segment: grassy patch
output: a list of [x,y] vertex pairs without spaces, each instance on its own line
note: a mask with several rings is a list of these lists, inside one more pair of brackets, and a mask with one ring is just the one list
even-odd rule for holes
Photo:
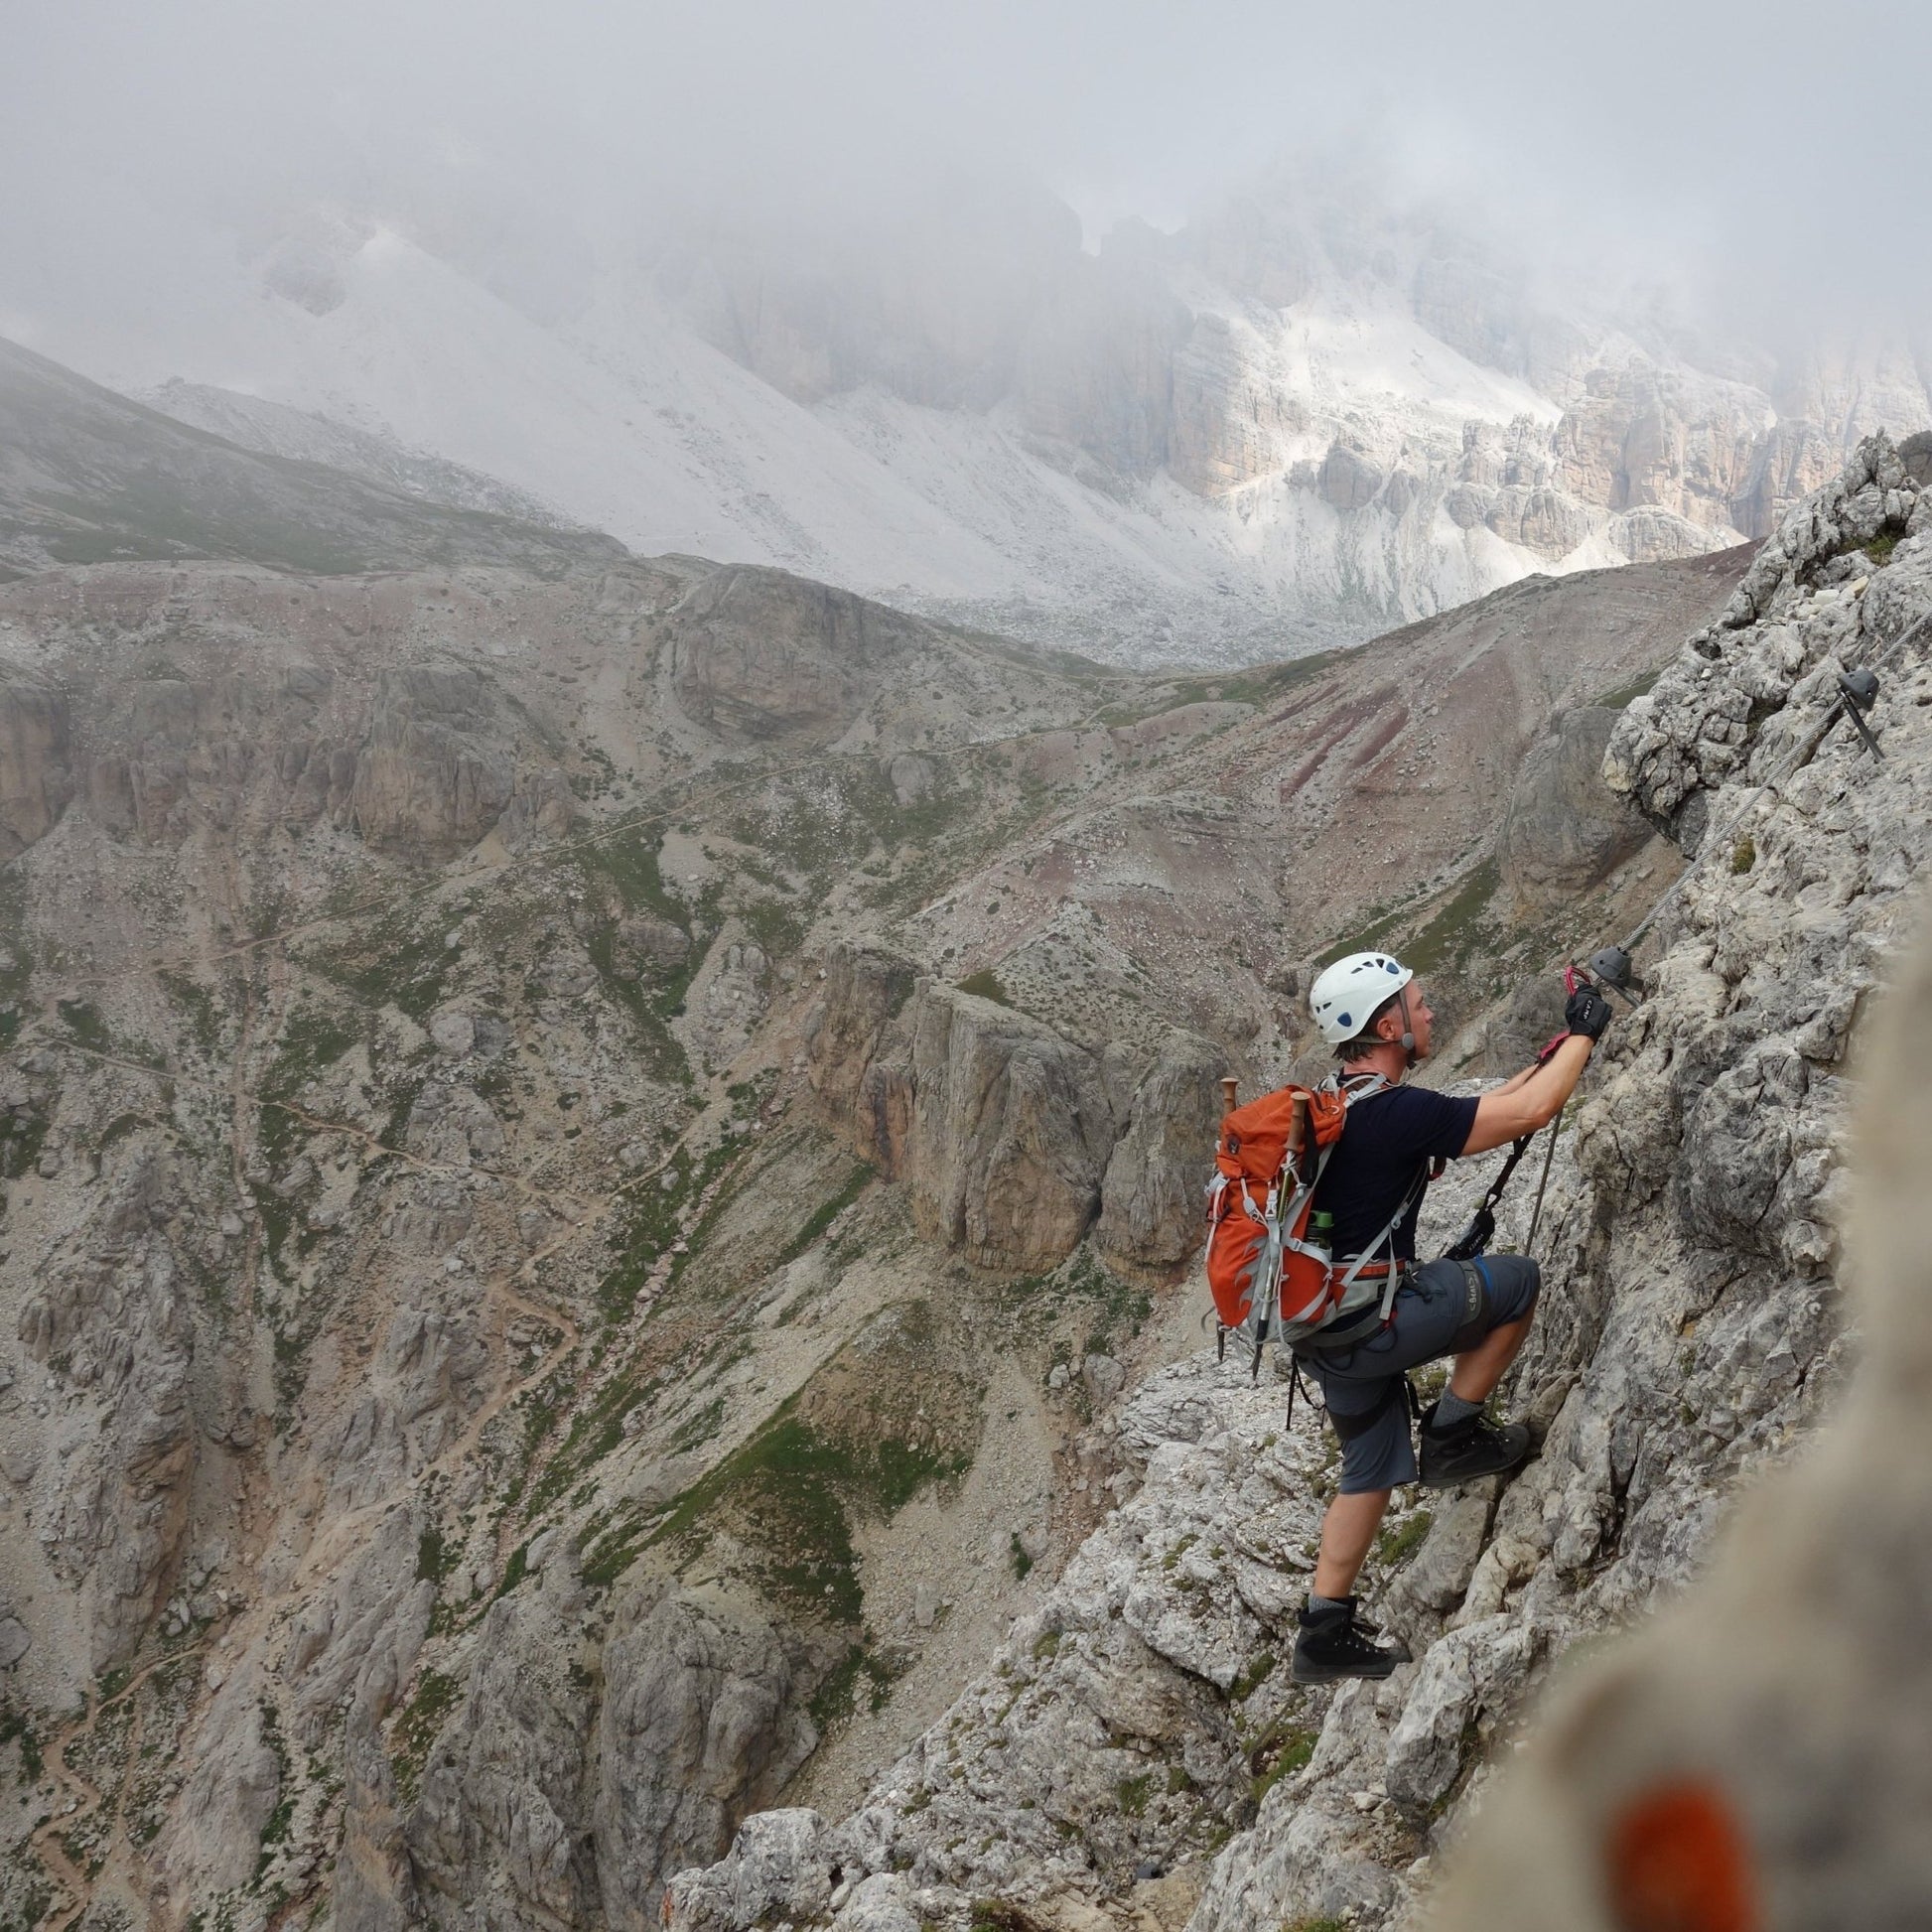
[[1024,1582],[1034,1567],[1034,1560],[1025,1549],[1017,1532],[1012,1532],[1010,1536],[1009,1556],[1016,1581]]
[[164,994],[185,1016],[197,1044],[204,1053],[214,1053],[220,1044],[222,1014],[220,1004],[212,993],[185,974],[166,970],[157,973],[157,981]]
[[634,1508],[626,1507],[614,1525],[597,1528],[586,1535],[580,1548],[580,1577],[590,1587],[608,1587],[621,1576],[644,1546],[645,1537],[642,1521]]
[[0,1114],[0,1179],[16,1179],[30,1171],[39,1161],[52,1122],[43,1114]]
[[517,1588],[528,1575],[528,1543],[515,1547],[505,1565],[504,1574],[493,1594],[492,1601],[500,1598]]
[[581,867],[610,881],[628,912],[648,911],[688,932],[688,919],[683,903],[664,888],[659,867],[656,837],[645,831],[621,832],[581,847],[576,856]]
[[313,955],[314,969],[337,984],[360,1005],[375,1010],[389,1004],[420,1023],[443,1003],[446,980],[454,957],[448,942],[448,927],[454,919],[429,921],[419,929],[407,913],[391,913],[343,945]]
[[1884,530],[1863,546],[1864,555],[1875,567],[1882,568],[1889,563],[1904,532],[1892,528]]
[[935,1451],[890,1437],[873,1441],[833,1438],[795,1414],[788,1402],[778,1417],[685,1494],[648,1540],[651,1546],[679,1539],[695,1540],[716,1523],[730,1522],[747,1548],[758,1552],[763,1585],[804,1613],[849,1625],[861,1623],[864,1605],[851,1530],[855,1515],[889,1519],[927,1484],[962,1474],[970,1458]]
[[1595,707],[1621,711],[1637,698],[1649,694],[1661,676],[1664,667],[1660,666],[1593,700]]
[[1757,854],[1753,838],[1746,833],[1735,841],[1730,858],[1730,870],[1733,875],[1743,875],[1751,871],[1755,865]]
[[23,875],[17,869],[0,872],[0,1048],[11,1044],[18,1035],[24,1018],[19,1005],[27,996],[32,973],[32,960],[26,944],[26,895]]
[[647,978],[638,972],[626,977],[617,971],[618,928],[608,924],[595,929],[586,939],[586,950],[605,990],[630,1021],[644,1066],[653,1077],[665,1080],[687,1080],[690,1071],[683,1050],[666,1023],[682,1011],[683,998],[702,961],[703,949],[694,944],[684,962],[669,975]]
[[1271,1727],[1250,1755],[1253,1799],[1258,1805],[1276,1784],[1306,1767],[1311,1759],[1317,1740],[1317,1732],[1309,1728],[1284,1725]]
[[69,1035],[77,1044],[93,1052],[107,1053],[111,1046],[111,1036],[108,1027],[96,1008],[86,1001],[59,1000],[57,1004],[60,1017]]
[[777,898],[760,898],[750,901],[740,909],[739,916],[767,957],[776,960],[795,954],[802,943],[809,924],[806,914],[791,903]]
[[1433,1523],[1433,1514],[1427,1510],[1417,1510],[1401,1522],[1384,1529],[1378,1537],[1374,1552],[1376,1561],[1385,1566],[1399,1565],[1415,1553],[1426,1538]]
[[839,1216],[854,1203],[874,1177],[874,1170],[860,1163],[837,1193],[818,1207],[778,1256],[776,1266],[783,1267],[810,1250]]
[[883,1707],[896,1673],[862,1642],[853,1642],[841,1660],[815,1690],[807,1705],[810,1715],[821,1730],[851,1716],[858,1706],[862,1682],[866,1687],[867,1707],[875,1713]]
[[291,1787],[291,1761],[274,1706],[265,1700],[259,1706],[263,1739],[278,1765],[278,1801],[261,1828],[258,1857],[251,1883],[258,1889],[273,1858],[275,1847],[289,1841],[297,1794]]
[[439,1586],[454,1572],[460,1560],[462,1546],[446,1541],[439,1526],[433,1523],[424,1528],[420,1535],[415,1575],[418,1581],[427,1581]]
[[633,1374],[616,1374],[572,1419],[571,1427],[562,1445],[530,1492],[529,1512],[540,1512],[621,1444],[623,1420],[645,1391]]
[[1093,1316],[1083,1345],[1087,1352],[1108,1354],[1118,1342],[1137,1336],[1154,1310],[1152,1298],[1144,1291],[1113,1276],[1084,1245],[1056,1269],[1038,1275],[1015,1278],[1001,1290],[1001,1302],[1011,1310],[1053,1310],[1083,1302],[1093,1306]]
[[434,1670],[425,1671],[415,1693],[395,1722],[393,1735],[397,1748],[393,1758],[398,1789],[405,1806],[412,1804],[419,1792],[422,1769],[431,1745],[461,1697],[461,1686],[454,1677]]
[[670,1438],[669,1447],[673,1451],[683,1451],[700,1446],[717,1434],[724,1412],[724,1397],[715,1398],[684,1420]]
[[302,1008],[289,1015],[263,1084],[264,1092],[279,1098],[289,1098],[311,1079],[343,1057],[360,1041],[361,1034],[319,1008]]
[[1249,1659],[1227,1694],[1232,1702],[1241,1702],[1252,1696],[1274,1671],[1277,1660],[1272,1651],[1262,1650]]
[[1493,943],[1498,933],[1485,911],[1499,885],[1499,867],[1494,857],[1483,859],[1445,905],[1422,927],[1405,949],[1404,962],[1418,975],[1461,964],[1481,945]]
[[1010,1008],[1015,1004],[992,968],[985,968],[956,983],[959,991]]
[[607,1323],[614,1325],[626,1318],[645,1283],[663,1254],[682,1236],[684,1209],[703,1188],[698,1163],[685,1146],[676,1148],[661,1173],[650,1176],[630,1191],[628,1209],[618,1235],[616,1260],[595,1288],[597,1304]]
[[0,1712],[0,1749],[10,1742],[18,1742],[20,1754],[20,1782],[27,1785],[37,1784],[44,1774],[44,1761],[39,1741],[25,1713],[18,1710]]
[[1345,653],[1337,649],[1222,675],[1207,674],[1176,680],[1157,701],[1133,705],[1109,705],[1099,713],[1101,722],[1111,725],[1125,725],[1193,703],[1221,701],[1264,707],[1323,674]]
[[1145,1815],[1147,1804],[1155,1783],[1154,1773],[1148,1772],[1122,1779],[1116,1785],[1117,1799],[1121,1812],[1128,1817],[1139,1818]]

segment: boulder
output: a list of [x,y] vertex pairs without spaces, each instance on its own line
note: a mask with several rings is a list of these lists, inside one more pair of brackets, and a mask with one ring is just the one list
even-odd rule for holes
[[1328,451],[1321,464],[1317,480],[1317,489],[1322,499],[1336,510],[1351,511],[1366,508],[1382,486],[1383,475],[1371,458],[1341,442],[1336,442]]

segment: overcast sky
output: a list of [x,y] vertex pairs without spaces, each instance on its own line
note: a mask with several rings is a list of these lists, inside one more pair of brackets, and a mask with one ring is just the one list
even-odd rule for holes
[[237,215],[264,200],[354,194],[427,166],[483,167],[588,218],[708,196],[772,206],[802,195],[827,205],[935,166],[1012,171],[1048,181],[1095,229],[1128,210],[1171,226],[1287,148],[1389,155],[1407,174],[1486,204],[1507,232],[1647,255],[1668,275],[1684,262],[1716,264],[1741,302],[1771,306],[1821,292],[1852,314],[1872,300],[1932,298],[1932,196],[1926,193],[1927,74],[1932,74],[1932,7],[1859,0],[1827,9],[1780,0],[1627,0],[1586,7],[1515,0],[1311,6],[1276,0],[1162,6],[1147,0],[4,0],[7,57],[0,67],[0,232],[22,249],[116,248],[118,235],[171,205],[217,207]]

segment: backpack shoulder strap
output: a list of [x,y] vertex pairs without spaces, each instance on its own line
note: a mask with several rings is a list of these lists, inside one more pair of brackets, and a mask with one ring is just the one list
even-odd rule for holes
[[1363,1269],[1374,1258],[1385,1243],[1389,1246],[1389,1269],[1380,1309],[1381,1317],[1386,1321],[1400,1279],[1393,1250],[1393,1235],[1428,1183],[1430,1176],[1430,1165],[1425,1162],[1388,1222],[1367,1246],[1352,1259],[1335,1292],[1337,1306]]

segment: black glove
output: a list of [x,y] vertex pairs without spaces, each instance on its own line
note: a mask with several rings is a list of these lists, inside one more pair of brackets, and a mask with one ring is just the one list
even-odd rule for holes
[[1565,1009],[1565,1022],[1572,1034],[1586,1035],[1594,1042],[1598,1039],[1612,1019],[1612,1010],[1608,1002],[1592,985],[1582,985],[1570,996]]

